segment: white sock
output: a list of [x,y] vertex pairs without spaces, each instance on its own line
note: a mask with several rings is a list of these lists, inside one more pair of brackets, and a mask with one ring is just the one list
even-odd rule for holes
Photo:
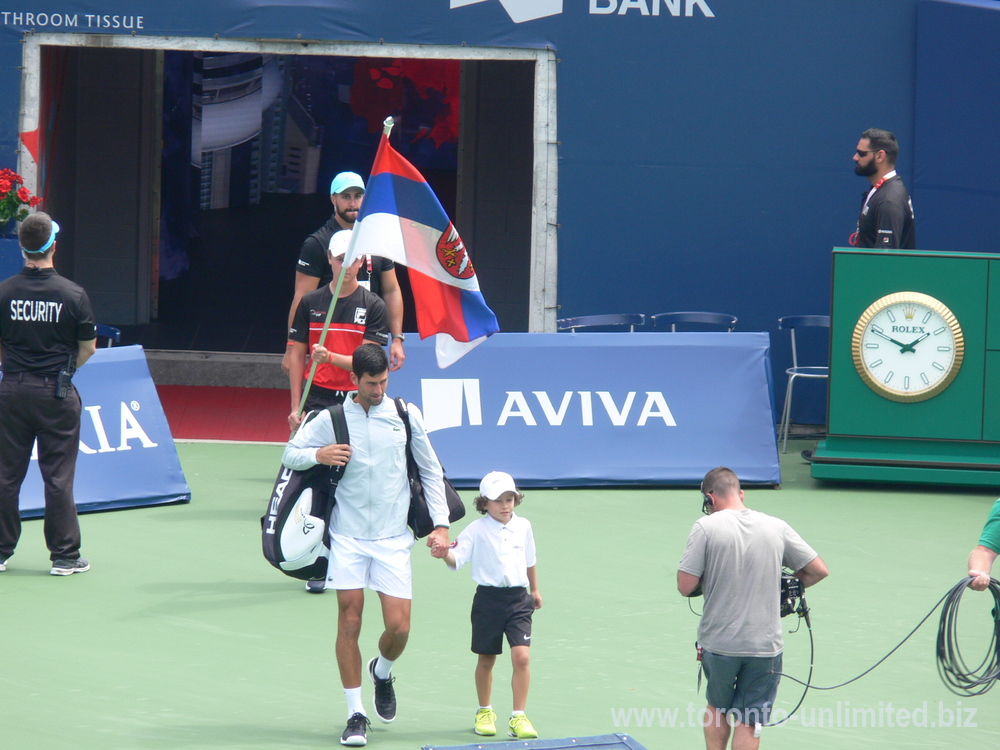
[[479,710],[492,710],[492,706],[491,705],[487,705],[485,706],[481,706],[480,705]]
[[360,686],[356,688],[345,688],[344,691],[347,702],[348,719],[356,713],[366,714],[363,706],[361,688]]
[[512,718],[519,716],[524,716],[526,712],[522,711],[512,711],[511,715],[511,719]]
[[393,661],[385,659],[382,655],[379,655],[374,668],[375,676],[381,679],[388,679],[391,674],[391,670],[394,663],[394,659]]

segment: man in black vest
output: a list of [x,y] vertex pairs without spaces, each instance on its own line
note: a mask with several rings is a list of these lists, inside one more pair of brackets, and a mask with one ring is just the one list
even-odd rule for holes
[[65,575],[89,570],[89,562],[80,556],[81,537],[73,491],[75,469],[79,446],[81,401],[69,377],[93,355],[96,345],[96,326],[91,304],[84,289],[55,272],[53,261],[59,227],[46,213],[38,212],[27,217],[20,225],[19,240],[25,261],[22,272],[0,283],[0,478],[0,571],[4,571],[20,536],[19,492],[30,462],[33,444],[38,442],[38,462],[44,486],[45,509],[44,534],[52,562],[51,575]]

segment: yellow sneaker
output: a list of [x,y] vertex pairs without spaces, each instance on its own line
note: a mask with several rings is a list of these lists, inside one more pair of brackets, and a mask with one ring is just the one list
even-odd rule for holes
[[531,723],[525,715],[521,714],[522,715],[512,716],[509,723],[509,736],[518,739],[534,739],[539,736]]
[[496,715],[494,711],[488,708],[480,708],[477,712],[475,719],[475,725],[474,730],[477,735],[486,736],[492,736],[496,735],[496,728],[495,723],[496,719]]

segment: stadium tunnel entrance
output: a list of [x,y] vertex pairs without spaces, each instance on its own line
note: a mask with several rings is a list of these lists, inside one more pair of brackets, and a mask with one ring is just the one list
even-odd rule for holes
[[[160,350],[277,353],[283,350],[297,254],[302,240],[331,217],[328,182],[335,172],[350,170],[368,176],[385,115],[397,116],[392,143],[423,172],[470,248],[485,296],[506,332],[555,330],[556,204],[555,56],[551,51],[189,38],[151,38],[70,34],[39,34],[26,36],[21,123],[38,122],[38,162],[22,157],[20,169],[30,181],[32,169],[45,206],[66,228],[60,236],[59,270],[88,288],[99,320],[123,328],[123,342]],[[403,330],[416,330],[410,299]]]

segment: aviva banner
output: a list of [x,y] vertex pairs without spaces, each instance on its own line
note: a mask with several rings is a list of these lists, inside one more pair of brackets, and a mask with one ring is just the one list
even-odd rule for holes
[[[73,377],[82,402],[81,433],[74,492],[78,511],[89,511],[172,503],[189,502],[191,497],[165,416],[148,369],[144,353],[140,345],[100,349]],[[44,507],[43,487],[37,464],[37,444],[20,496],[21,515],[26,518],[41,517]]]
[[569,486],[698,484],[707,471],[719,465],[730,466],[745,483],[780,484],[770,369],[768,333],[621,333],[501,334],[496,334],[446,371],[436,368],[432,341],[408,343],[406,365],[390,376],[388,393],[419,405],[436,451],[450,478],[459,486],[472,487],[490,470],[508,471],[523,486]]

